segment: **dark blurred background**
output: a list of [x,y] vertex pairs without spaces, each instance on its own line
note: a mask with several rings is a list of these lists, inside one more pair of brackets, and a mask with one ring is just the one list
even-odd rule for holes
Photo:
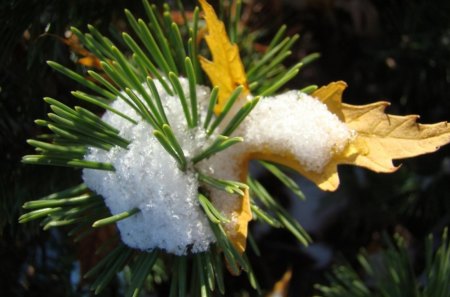
[[[122,10],[126,7],[139,14],[142,10],[140,1],[102,0],[5,0],[0,3],[0,151],[2,156],[0,166],[0,296],[82,296],[87,294],[78,284],[77,261],[73,246],[62,229],[42,232],[37,222],[19,226],[17,219],[22,212],[21,205],[25,202],[78,183],[81,177],[76,170],[47,167],[24,166],[19,162],[22,156],[32,151],[25,141],[42,132],[32,123],[35,119],[45,117],[48,107],[41,99],[45,96],[57,98],[71,105],[76,103],[68,91],[78,88],[73,82],[53,72],[46,64],[45,60],[55,60],[73,69],[83,70],[83,66],[78,64],[71,49],[62,41],[70,25],[85,30],[87,23],[95,25],[114,40],[126,26]],[[288,34],[301,34],[300,39],[288,64],[296,62],[308,53],[319,52],[322,58],[303,69],[289,87],[298,89],[311,84],[322,85],[334,80],[345,80],[349,86],[343,99],[348,103],[363,104],[385,99],[393,103],[387,112],[394,114],[420,114],[422,123],[450,120],[450,0],[314,0],[244,1],[243,19],[245,26],[258,37],[250,46],[256,51],[264,48],[282,24],[288,25]],[[287,232],[253,226],[263,257],[258,259],[251,257],[263,288],[269,290],[290,266],[293,270],[290,296],[313,296],[313,284],[326,282],[324,276],[333,264],[343,260],[352,264],[361,246],[374,253],[383,247],[379,234],[399,232],[407,239],[413,253],[413,265],[418,271],[423,262],[421,254],[423,239],[428,233],[438,233],[450,223],[450,147],[445,147],[436,153],[401,162],[402,166],[395,174],[379,175],[357,168],[340,167],[341,185],[336,193],[321,193],[300,177],[296,177],[307,195],[307,202],[294,202],[275,181],[262,173],[260,178],[272,189],[274,195],[292,209],[314,238],[315,244],[309,249],[301,248]],[[229,279],[229,292],[239,292],[246,288],[239,279]],[[120,296],[120,284],[103,293],[107,296]],[[183,1],[187,10],[193,6],[193,1]]]

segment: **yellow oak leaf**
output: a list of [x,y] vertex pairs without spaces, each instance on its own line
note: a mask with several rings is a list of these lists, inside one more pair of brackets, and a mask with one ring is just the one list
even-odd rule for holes
[[420,124],[415,121],[419,118],[417,115],[397,116],[384,113],[389,103],[383,101],[361,106],[347,104],[342,102],[342,94],[347,86],[345,82],[340,81],[331,83],[315,91],[312,95],[325,104],[330,112],[334,113],[339,119],[355,132],[355,137],[349,142],[344,150],[333,157],[320,173],[308,171],[299,163],[291,153],[287,151],[281,154],[275,154],[269,151],[260,151],[248,152],[247,159],[257,159],[275,162],[291,168],[312,181],[322,190],[333,191],[339,186],[338,165],[343,164],[361,166],[376,172],[394,172],[398,167],[393,166],[393,160],[408,158],[436,151],[441,146],[450,142],[450,126],[446,121],[434,124]]
[[237,219],[237,223],[233,231],[234,232],[229,232],[228,236],[236,249],[241,253],[245,252],[246,246],[246,242],[248,231],[248,224],[252,219],[251,207],[250,202],[250,197],[248,189],[246,189],[242,198],[238,209],[236,212]]
[[83,46],[78,38],[74,33],[70,37],[66,38],[65,39],[57,37],[68,46],[70,47],[71,51],[78,55],[83,56],[82,58],[79,58],[77,62],[82,65],[89,67],[93,67],[99,69],[101,69],[100,60],[94,55],[86,49]]
[[[303,165],[299,163],[291,153],[287,152],[284,154],[275,154],[267,151],[265,152],[254,152],[249,155],[249,160],[263,160],[268,161],[282,165],[290,168],[294,170],[303,176],[314,182],[319,188],[325,191],[333,191],[337,189],[339,185],[339,179],[337,171],[337,167],[338,163],[334,160],[331,160],[326,166],[320,174],[312,171],[308,171],[304,169]],[[244,166],[248,166],[248,162],[247,164]]]
[[388,102],[376,102],[376,103],[360,106],[356,106],[347,104],[343,104],[342,109],[346,125],[357,132],[358,149],[359,153],[355,155],[353,160],[349,163],[367,168],[376,172],[393,172],[398,168],[393,165],[392,160],[408,158],[436,151],[441,146],[450,142],[450,127],[447,122],[441,122],[434,124],[419,124],[415,121],[420,117],[416,115],[400,116],[386,114],[384,111],[389,104]]
[[219,92],[218,101],[214,110],[217,115],[221,112],[228,98],[235,88],[241,85],[244,87],[241,97],[247,96],[249,89],[247,83],[246,74],[239,53],[239,49],[237,45],[231,43],[227,35],[223,22],[219,20],[212,6],[205,0],[199,0],[201,6],[204,12],[204,17],[207,25],[208,33],[205,38],[212,55],[212,61],[200,56],[201,66],[208,76],[213,86],[219,86]]
[[343,93],[347,86],[346,82],[340,81],[330,83],[326,86],[320,88],[313,93],[312,96],[318,99],[327,106],[328,110],[333,113],[337,115],[340,120],[343,121],[342,106],[342,97]]
[[346,87],[345,82],[334,82],[316,91],[313,95],[326,104],[329,110],[337,115],[348,127],[356,132],[356,137],[347,150],[345,156],[337,156],[338,163],[355,165],[364,167],[376,172],[393,172],[398,168],[393,165],[392,160],[408,158],[436,151],[441,146],[450,142],[450,127],[446,121],[434,124],[417,124],[418,115],[397,116],[384,113],[385,109],[391,103],[382,101],[366,105],[359,106],[342,103],[342,94]]
[[292,270],[290,267],[283,275],[281,279],[276,282],[271,292],[266,295],[266,297],[287,297],[288,295],[289,287],[292,276]]
[[[246,247],[248,231],[248,225],[252,218],[252,214],[250,200],[250,194],[248,189],[244,189],[244,195],[241,197],[237,197],[236,201],[236,205],[231,215],[234,219],[234,224],[226,224],[224,225],[227,236],[231,242],[238,252],[244,253]],[[240,167],[243,169],[240,173],[239,178],[240,182],[245,182],[247,178],[248,170],[248,164]],[[232,270],[233,269],[229,269],[230,273],[234,274]],[[243,161],[239,162],[243,164]]]

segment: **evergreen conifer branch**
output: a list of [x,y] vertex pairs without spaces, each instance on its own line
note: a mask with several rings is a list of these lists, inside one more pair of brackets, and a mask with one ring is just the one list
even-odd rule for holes
[[[266,209],[271,210],[274,214],[278,222],[285,228],[295,236],[300,243],[306,246],[311,242],[311,238],[309,235],[297,221],[274,199],[264,187],[261,183],[249,176],[247,183],[250,189],[253,198],[256,199],[263,204]],[[270,219],[271,218],[260,211],[260,216],[273,224],[274,221]],[[258,208],[253,207],[253,211]]]
[[231,194],[237,194],[241,196],[244,196],[244,190],[248,189],[248,186],[246,184],[235,181],[219,179],[213,177],[202,173],[198,172],[199,181],[205,183],[205,184],[213,187],[227,192]]
[[358,256],[359,263],[363,269],[365,274],[373,280],[375,284],[369,285],[365,280],[365,278],[356,273],[350,265],[346,264],[334,267],[332,275],[329,276],[329,285],[316,284],[316,289],[320,292],[320,296],[327,297],[358,297],[381,296],[391,297],[410,296],[416,296],[420,297],[430,296],[443,297],[448,296],[448,291],[450,284],[450,252],[448,236],[448,229],[445,228],[440,239],[440,243],[436,249],[434,247],[434,239],[432,234],[426,239],[425,246],[426,261],[424,270],[421,274],[420,279],[416,276],[412,266],[410,255],[405,241],[400,235],[395,235],[396,244],[393,244],[390,239],[386,238],[388,247],[380,252],[380,261],[378,261],[363,250]]
[[128,288],[125,293],[126,297],[138,297],[141,290],[145,281],[150,273],[157,260],[159,255],[159,251],[154,251],[147,253],[142,253],[136,256],[132,265],[130,265],[131,275],[131,279]]
[[[100,33],[94,26],[88,25],[88,34],[74,28],[70,28],[85,47],[99,59],[100,69],[87,71],[89,79],[55,62],[47,62],[52,68],[73,80],[93,94],[80,90],[73,91],[72,96],[115,114],[136,126],[140,120],[110,106],[114,100],[122,100],[141,118],[150,124],[154,131],[148,137],[155,137],[168,154],[176,160],[180,169],[185,172],[200,162],[244,140],[233,134],[259,101],[259,97],[250,98],[235,114],[230,115],[236,102],[241,98],[245,86],[238,86],[232,93],[220,113],[215,116],[214,111],[220,89],[213,86],[206,114],[202,119],[196,86],[204,82],[204,75],[200,68],[198,55],[202,50],[198,41],[199,23],[199,7],[194,8],[193,19],[189,22],[181,2],[177,2],[184,21],[180,27],[172,18],[169,6],[165,4],[161,15],[155,6],[143,1],[144,7],[148,20],[136,19],[130,11],[124,10],[132,32],[121,34],[129,54]],[[199,194],[198,201],[208,219],[216,241],[206,252],[185,256],[170,256],[158,251],[139,252],[119,242],[114,249],[86,274],[87,278],[96,277],[90,288],[97,294],[102,292],[115,274],[126,268],[132,274],[125,296],[138,296],[146,279],[159,268],[162,276],[166,270],[157,264],[169,259],[174,263],[172,273],[171,296],[195,295],[212,296],[213,292],[225,293],[223,256],[233,274],[238,274],[242,268],[247,274],[251,285],[258,290],[258,285],[246,255],[239,252],[229,238],[223,227],[230,219],[224,216],[206,196]],[[45,138],[51,142],[30,139],[29,144],[35,147],[39,155],[24,156],[23,162],[30,163],[114,171],[113,164],[83,160],[89,147],[96,147],[108,151],[115,147],[126,149],[132,141],[119,135],[120,131],[89,110],[81,107],[71,108],[55,99],[45,98],[52,111],[47,120],[36,121],[49,129],[55,134]],[[76,188],[24,205],[31,211],[21,217],[20,222],[41,219],[45,228],[67,225],[74,226],[70,233],[78,242],[93,232],[94,228],[116,223],[139,213],[137,208],[113,215],[109,213],[102,198],[89,191],[84,184]],[[285,28],[278,33],[269,51],[250,68],[248,80],[256,94],[270,95],[279,89],[298,72],[301,64],[296,65],[284,74],[282,63],[290,54],[290,49],[298,37],[286,37],[279,47],[274,45],[284,36]],[[179,98],[188,128],[193,128],[201,125],[213,142],[190,159],[186,156],[168,120],[157,81],[165,93]],[[249,184],[252,194],[264,205],[265,211],[252,201],[251,208],[256,217],[274,226],[287,228],[305,245],[309,240],[307,234],[265,190],[258,182],[250,180]],[[198,177],[199,183],[242,196],[248,188],[246,184],[236,181],[218,179],[199,172]],[[234,11],[223,14],[232,42],[240,42],[242,31],[239,26],[242,2],[238,0]],[[288,177],[272,168],[273,173],[294,191],[300,193]],[[179,76],[186,76],[188,84],[187,92],[181,85]],[[228,116],[230,119],[219,135],[214,134]],[[188,285],[189,264],[193,267],[192,284]]]
[[266,161],[260,161],[258,162],[262,165],[270,172],[289,189],[292,193],[293,194],[301,200],[305,200],[306,198],[304,194],[301,190],[297,183],[287,175],[281,170],[279,164],[278,166],[274,164],[270,163]]

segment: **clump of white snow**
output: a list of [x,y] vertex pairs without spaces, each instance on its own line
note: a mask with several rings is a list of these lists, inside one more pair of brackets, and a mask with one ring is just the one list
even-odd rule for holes
[[[137,126],[108,111],[104,114],[103,120],[119,130],[122,137],[131,141],[127,150],[116,146],[108,152],[97,148],[91,148],[84,159],[112,163],[116,172],[110,172],[86,169],[82,172],[84,181],[89,188],[104,197],[106,204],[113,215],[138,207],[140,212],[117,223],[122,240],[128,246],[142,250],[163,249],[170,253],[181,255],[190,252],[198,252],[207,250],[210,243],[215,241],[207,219],[198,203],[198,183],[196,175],[191,169],[182,173],[173,157],[169,155],[153,135],[153,128],[138,116],[123,100],[119,99],[112,102],[112,107],[139,121]],[[201,130],[195,130],[189,131],[186,126],[186,122],[178,97],[169,96],[158,83],[157,85],[168,119],[177,138],[184,150],[186,156],[193,156],[205,142],[205,133]],[[197,91],[198,96],[209,96],[208,88],[198,86]],[[180,79],[184,89],[188,89],[187,80]]]
[[291,91],[274,97],[262,98],[241,127],[243,136],[249,151],[269,151],[276,154],[283,155],[287,153],[294,156],[305,170],[320,173],[335,153],[340,153],[354,136],[354,132],[338,119],[336,115],[330,112],[324,104],[312,96],[296,91]]
[[[109,172],[87,169],[83,170],[83,179],[90,188],[104,197],[106,204],[113,215],[138,207],[141,212],[117,223],[123,242],[131,247],[143,250],[163,249],[170,253],[181,255],[188,253],[205,251],[215,239],[209,226],[208,220],[198,203],[198,191],[199,185],[195,171],[192,167],[185,172],[181,171],[173,157],[169,155],[153,135],[153,128],[143,120],[122,100],[118,99],[112,103],[112,107],[139,121],[136,126],[109,111],[104,114],[103,120],[118,129],[122,137],[131,141],[128,149],[115,147],[108,152],[92,147],[84,159],[112,163],[116,171]],[[263,98],[234,134],[244,138],[244,142],[233,146],[197,164],[196,168],[204,173],[220,179],[239,180],[243,178],[242,169],[248,155],[255,152],[269,151],[276,154],[293,155],[306,170],[320,173],[335,153],[340,153],[354,136],[352,131],[333,114],[317,99],[297,91],[291,91],[277,96]],[[188,129],[182,108],[178,98],[167,94],[157,81],[157,87],[170,124],[188,159],[196,155],[211,142],[201,128]],[[236,216],[242,198],[210,187],[206,187],[213,204],[232,221],[224,227],[232,233],[238,222]],[[197,94],[201,118],[204,118],[209,98],[209,88],[197,86]],[[179,78],[188,97],[188,83],[186,79]],[[215,139],[217,133],[210,138]],[[218,127],[218,134],[222,128]]]

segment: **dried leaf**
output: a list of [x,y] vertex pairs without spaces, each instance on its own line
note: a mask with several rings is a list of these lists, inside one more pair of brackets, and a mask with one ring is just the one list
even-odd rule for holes
[[420,117],[416,115],[400,116],[390,115],[385,113],[385,108],[390,104],[387,102],[378,102],[368,105],[358,106],[343,104],[342,110],[346,124],[357,132],[357,144],[358,153],[353,160],[349,163],[367,168],[376,172],[393,172],[398,168],[393,165],[392,161],[396,159],[400,159],[412,157],[436,151],[441,146],[450,142],[450,127],[447,122],[442,122],[434,124],[419,124],[415,121]]
[[288,292],[289,286],[292,276],[292,269],[288,269],[284,274],[280,280],[276,282],[272,290],[266,297],[286,297],[288,296]]
[[99,69],[101,69],[101,66],[99,58],[98,58],[86,49],[83,46],[78,38],[75,34],[73,34],[69,37],[64,39],[60,38],[66,45],[70,47],[71,51],[80,56],[84,56],[82,58],[78,59],[78,63],[87,67],[91,67]]
[[295,159],[291,152],[287,151],[280,154],[276,154],[266,151],[249,152],[246,159],[257,159],[270,161],[284,165],[293,169],[313,182],[321,189],[327,191],[335,191],[339,185],[338,165],[345,164],[360,166],[376,172],[393,172],[398,168],[393,165],[392,161],[416,156],[436,151],[441,146],[450,142],[450,127],[447,122],[426,125],[416,123],[418,116],[414,115],[402,116],[389,115],[384,112],[389,102],[378,102],[366,105],[358,106],[342,103],[342,95],[347,85],[343,81],[334,82],[315,91],[312,95],[327,105],[328,109],[350,128],[356,132],[356,136],[341,153],[335,155],[320,173],[308,171]]
[[[280,154],[276,154],[266,151],[261,152],[253,152],[249,154],[249,159],[269,161],[275,163],[288,167],[294,170],[303,176],[312,181],[321,189],[325,191],[332,191],[336,190],[339,185],[339,179],[337,171],[337,166],[338,164],[334,158],[325,166],[323,170],[320,174],[312,171],[305,170],[303,166],[297,161],[295,157],[292,153],[287,151]],[[345,156],[344,151],[342,158]],[[248,166],[248,162],[247,164],[244,166]]]
[[59,39],[63,42],[68,46],[70,47],[71,51],[79,55],[84,56],[91,54],[88,50],[85,49],[79,39],[75,34],[71,34],[71,36],[65,39],[61,38]]
[[356,131],[357,137],[346,151],[346,156],[338,156],[337,163],[350,164],[364,167],[377,172],[393,172],[398,168],[393,165],[392,161],[416,156],[436,151],[441,146],[450,142],[450,127],[446,121],[434,124],[420,124],[415,121],[420,117],[416,115],[398,116],[385,114],[385,108],[391,104],[383,101],[366,105],[358,106],[342,103],[342,94],[347,85],[343,82],[335,82],[319,89],[312,95],[317,97],[350,128]]
[[398,116],[386,114],[384,109],[390,104],[386,102],[378,102],[366,105],[358,106],[342,103],[342,94],[346,87],[345,82],[334,82],[317,90],[313,95],[326,104],[329,110],[335,114],[351,129],[357,132],[356,137],[341,154],[335,156],[325,169],[321,178],[309,173],[302,173],[314,182],[323,190],[335,190],[339,184],[339,179],[337,173],[337,164],[348,164],[364,167],[376,172],[393,172],[398,168],[393,165],[392,161],[416,156],[436,151],[441,146],[450,142],[450,127],[447,122],[426,125],[416,123],[418,115]]
[[[184,14],[180,11],[173,11],[170,13],[173,21],[178,25],[183,25],[185,22],[183,15]],[[184,13],[186,17],[188,22],[192,21],[194,13],[190,11],[187,11]]]
[[244,192],[244,196],[242,197],[240,206],[239,206],[238,210],[235,214],[237,217],[237,223],[233,232],[229,232],[228,236],[235,247],[240,253],[244,252],[246,248],[246,242],[248,231],[248,223],[252,220],[252,216],[250,202],[250,198],[248,188]]
[[340,120],[343,121],[342,106],[342,95],[347,85],[344,81],[340,81],[330,83],[326,86],[320,88],[313,93],[312,96],[318,99],[327,106],[328,110],[333,113],[337,115]]
[[241,85],[245,88],[241,96],[244,97],[249,93],[245,71],[239,53],[239,49],[237,45],[231,43],[227,35],[224,24],[218,18],[212,6],[204,0],[199,0],[202,7],[209,34],[204,37],[212,55],[212,62],[203,57],[200,57],[200,62],[203,69],[211,80],[212,85],[219,87],[219,93],[218,102],[214,110],[216,114],[220,113],[224,106],[229,96],[236,87]]
[[77,62],[80,64],[90,68],[95,68],[100,69],[102,68],[100,62],[100,61],[96,56],[92,55],[89,55],[79,59]]

